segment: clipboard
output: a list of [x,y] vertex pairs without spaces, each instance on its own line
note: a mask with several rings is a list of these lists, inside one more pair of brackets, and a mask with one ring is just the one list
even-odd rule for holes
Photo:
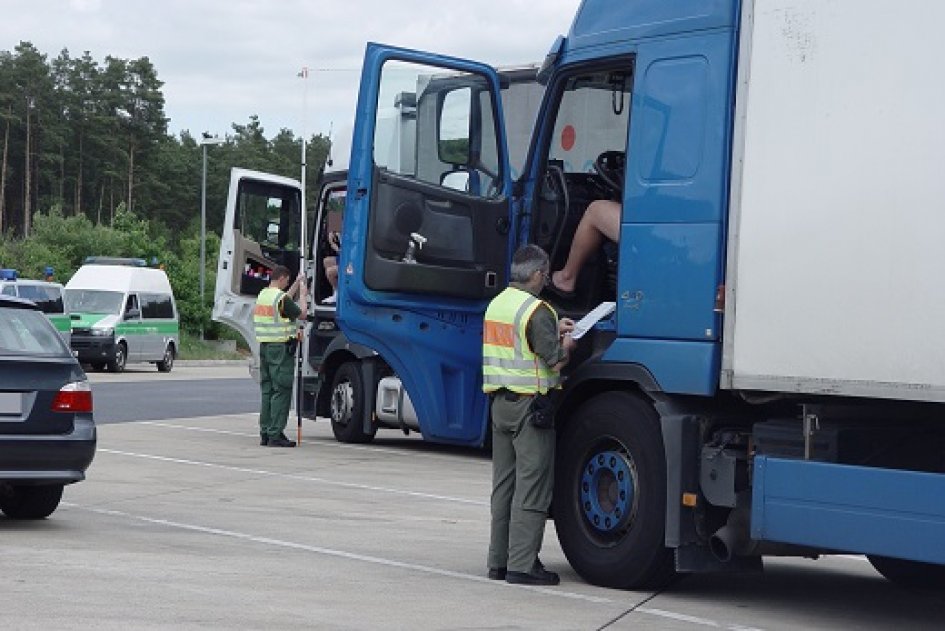
[[594,325],[614,312],[616,304],[616,302],[602,302],[596,307],[582,318],[576,322],[573,330],[570,335],[572,339],[577,340],[584,336]]

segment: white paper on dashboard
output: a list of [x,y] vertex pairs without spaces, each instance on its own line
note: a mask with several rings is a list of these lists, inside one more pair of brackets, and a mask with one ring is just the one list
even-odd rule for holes
[[615,310],[616,302],[602,302],[596,307],[577,322],[571,334],[572,339],[579,339],[598,322],[611,314]]

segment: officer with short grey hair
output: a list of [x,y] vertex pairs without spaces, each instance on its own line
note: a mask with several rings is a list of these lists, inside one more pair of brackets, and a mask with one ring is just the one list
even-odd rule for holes
[[525,245],[514,254],[511,269],[511,285],[490,302],[485,315],[483,341],[483,390],[491,396],[493,475],[490,546],[487,561],[489,578],[518,584],[555,585],[560,581],[558,574],[545,569],[538,557],[552,495],[555,432],[548,413],[539,412],[549,392],[560,387],[560,372],[577,343],[569,336],[575,324],[568,318],[559,320],[553,308],[537,297],[549,281],[549,256],[537,245]]

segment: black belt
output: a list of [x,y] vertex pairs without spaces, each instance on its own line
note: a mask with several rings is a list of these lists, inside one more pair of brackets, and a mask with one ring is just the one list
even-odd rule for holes
[[511,402],[516,402],[526,397],[531,397],[531,394],[527,394],[517,393],[509,390],[505,388],[500,388],[493,393],[493,397],[503,397],[506,401]]

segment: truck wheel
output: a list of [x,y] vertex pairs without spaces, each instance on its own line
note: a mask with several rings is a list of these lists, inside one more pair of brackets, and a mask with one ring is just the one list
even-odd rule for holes
[[8,492],[0,494],[0,509],[8,517],[12,519],[43,519],[53,513],[59,505],[63,491],[63,484],[54,484],[52,485],[19,485],[10,487]]
[[657,588],[665,586],[675,575],[673,552],[664,546],[666,493],[665,457],[658,416],[650,406],[629,393],[611,392],[595,396],[576,410],[559,436],[554,495],[554,518],[559,541],[569,562],[584,579],[594,584],[617,588]]
[[945,566],[921,562],[874,555],[868,555],[868,559],[875,569],[888,580],[904,587],[928,589],[940,589],[945,588]]
[[108,362],[107,366],[109,371],[117,373],[123,372],[125,368],[127,359],[127,348],[124,342],[119,342],[116,347],[114,359]]
[[176,352],[173,344],[168,344],[167,346],[162,360],[156,363],[157,369],[160,372],[168,373],[172,370],[174,363]]
[[341,365],[335,374],[333,381],[330,405],[331,425],[334,436],[341,443],[366,443],[372,441],[377,430],[365,433],[362,428],[362,423],[365,401],[365,390],[359,364],[355,362],[348,362]]

